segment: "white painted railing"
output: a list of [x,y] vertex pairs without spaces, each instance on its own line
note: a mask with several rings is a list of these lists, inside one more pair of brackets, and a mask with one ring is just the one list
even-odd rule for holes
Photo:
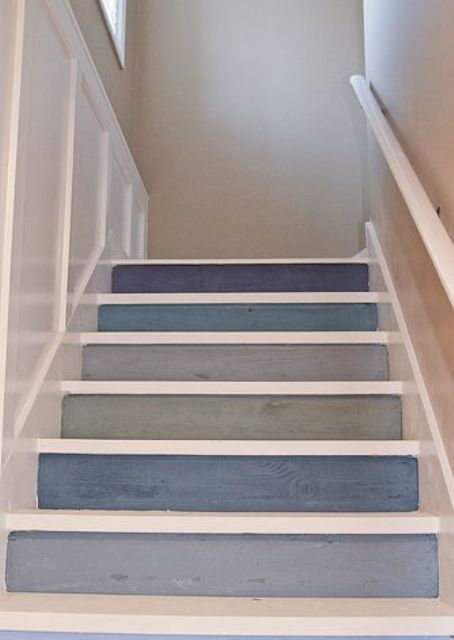
[[353,76],[350,81],[365,112],[369,124],[383,153],[405,201],[446,293],[454,308],[454,244],[438,216],[436,211],[417,175],[397,138],[380,108],[372,92],[366,79],[362,76]]
[[[58,423],[58,396],[53,385],[59,378],[55,361],[70,321],[101,258],[142,258],[146,256],[148,197],[128,147],[72,11],[68,0],[18,0],[0,7],[0,19],[10,21],[4,32],[12,35],[8,43],[2,42],[0,72],[7,80],[0,93],[0,133],[2,172],[0,203],[0,406],[2,482],[10,459],[19,450],[27,452],[26,438],[32,434],[54,433]],[[33,463],[28,463],[24,474],[33,474]],[[12,494],[17,495],[22,489],[17,481]]]

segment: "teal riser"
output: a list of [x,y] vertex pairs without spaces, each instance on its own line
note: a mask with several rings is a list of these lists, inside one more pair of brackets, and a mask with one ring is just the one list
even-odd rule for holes
[[13,532],[9,537],[6,582],[8,591],[60,593],[84,593],[175,596],[256,597],[359,597],[432,598],[438,596],[438,581],[437,538],[432,535],[293,535],[229,535],[133,534]]
[[320,291],[324,292],[355,291],[367,291],[369,282],[369,269],[367,264],[333,264],[313,263],[311,264],[205,264],[129,265],[122,265],[114,267],[112,277],[112,291],[116,293],[136,293],[247,292],[303,292]]
[[388,353],[385,345],[96,345],[84,347],[82,373],[83,380],[150,380],[189,381],[349,381],[363,380],[370,381],[386,380],[388,376]]
[[72,396],[64,397],[62,415],[62,437],[75,439],[170,440],[174,439],[193,440],[355,440],[400,440],[402,435],[401,398],[394,396],[171,396],[134,396],[114,395]]
[[98,327],[99,331],[203,331],[207,332],[231,331],[236,332],[259,331],[376,331],[378,324],[376,304],[215,304],[115,305],[99,306]]
[[160,456],[41,454],[39,461],[38,484],[38,500],[40,508],[55,509],[157,510],[198,511],[322,512],[326,511],[341,512],[412,511],[418,509],[418,463],[415,458],[394,456],[370,457],[326,456]]

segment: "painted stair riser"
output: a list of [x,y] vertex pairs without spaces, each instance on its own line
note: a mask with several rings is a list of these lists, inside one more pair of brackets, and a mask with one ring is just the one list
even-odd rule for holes
[[112,282],[112,292],[117,293],[172,293],[251,292],[308,292],[367,291],[369,284],[369,270],[367,264],[282,264],[242,265],[238,264],[210,265],[134,265],[118,266],[113,269]]
[[418,463],[415,458],[399,456],[366,457],[334,456],[262,456],[165,456],[40,454],[38,477],[38,506],[45,509],[152,510],[235,512],[396,512],[413,511],[418,508]]
[[166,440],[178,439],[187,440],[398,440],[402,438],[402,421],[401,398],[394,396],[303,396],[299,397],[279,396],[121,396],[69,396],[63,398],[62,417],[62,437],[73,439]]
[[83,348],[82,376],[84,380],[229,381],[375,381],[388,379],[388,351],[385,345],[171,345],[94,345]]
[[438,564],[437,537],[432,535],[390,536],[355,536],[311,535],[301,536],[249,535],[105,534],[14,532],[9,536],[6,583],[9,591],[18,592],[86,593],[173,596],[254,597],[398,597],[438,597]]
[[369,303],[309,304],[166,304],[158,305],[154,304],[100,305],[98,316],[98,331],[117,332],[127,331],[158,332],[173,331],[212,332],[285,331],[376,331],[378,327],[378,318],[377,305]]

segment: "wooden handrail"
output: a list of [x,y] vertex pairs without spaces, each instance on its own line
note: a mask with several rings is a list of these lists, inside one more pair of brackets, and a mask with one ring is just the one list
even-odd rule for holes
[[404,199],[445,291],[454,308],[454,245],[439,217],[423,186],[398,140],[378,104],[367,81],[363,76],[356,75],[351,77],[351,82],[360,103],[363,108],[370,126],[382,151]]

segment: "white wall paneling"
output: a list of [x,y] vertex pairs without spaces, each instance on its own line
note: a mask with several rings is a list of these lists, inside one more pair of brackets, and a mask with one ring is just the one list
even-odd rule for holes
[[[109,258],[144,258],[145,237],[133,239],[131,217],[139,211],[147,215],[148,197],[71,9],[68,0],[19,0],[0,4],[0,78],[2,85],[0,101],[0,238],[2,259],[0,266],[0,398],[1,448],[0,509],[33,507],[35,499],[36,453],[32,438],[58,438],[60,425],[61,381],[63,377],[77,378],[80,372],[80,347],[63,342],[70,320],[90,281],[93,293],[93,275],[105,250],[107,230],[112,231],[114,249],[109,252]],[[0,550],[0,572],[4,556]]]
[[105,220],[107,212],[107,194],[109,175],[109,137],[105,132],[91,100],[90,91],[85,81],[82,81],[78,92],[76,106],[74,165],[72,196],[72,208],[69,259],[68,289],[71,313],[74,310],[96,264],[101,256],[105,246]]

